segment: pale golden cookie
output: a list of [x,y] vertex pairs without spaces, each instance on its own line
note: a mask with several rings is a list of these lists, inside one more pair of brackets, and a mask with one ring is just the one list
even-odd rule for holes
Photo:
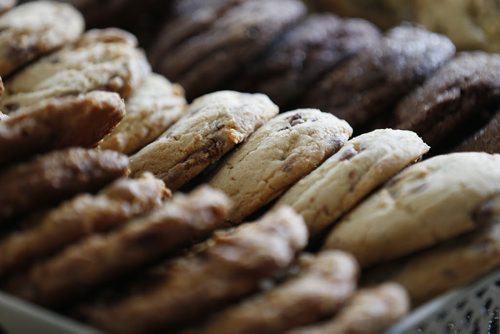
[[127,33],[116,29],[107,29],[87,32],[79,42],[68,46],[32,64],[16,75],[5,85],[6,92],[0,100],[0,109],[7,113],[15,111],[21,107],[38,103],[45,98],[85,93],[95,90],[103,90],[119,93],[122,98],[128,98],[132,93],[150,73],[150,67],[142,51],[136,48],[134,44],[135,39]]
[[370,132],[355,138],[346,143],[343,148],[295,185],[280,198],[276,205],[289,205],[304,217],[311,236],[315,236],[326,229],[345,213],[351,209],[376,188],[410,164],[416,161],[430,149],[414,132],[387,129]]
[[127,154],[134,153],[157,138],[179,119],[184,111],[186,106],[186,102],[184,97],[184,93],[181,87],[175,84],[171,84],[166,78],[156,74],[151,74],[145,80],[133,93],[126,103],[126,114],[124,118],[112,132],[100,142],[99,147],[103,149],[110,149]]
[[281,114],[269,121],[256,131],[248,140],[222,161],[221,166],[209,180],[210,185],[223,191],[233,200],[234,207],[229,217],[230,222],[238,223],[246,217],[274,199],[289,187],[316,168],[327,158],[340,149],[352,134],[352,129],[347,122],[340,120],[334,116],[315,109],[300,109]]
[[[72,42],[76,41],[83,31],[84,27],[83,16],[70,5],[54,1],[37,1],[20,5],[5,13],[0,16],[0,75],[4,76],[26,64],[36,58]],[[3,0],[0,6],[0,10],[6,8]]]
[[195,100],[189,107],[185,116],[159,138],[131,157],[131,168],[134,175],[148,170],[165,181],[167,187],[175,190],[179,188],[240,143],[247,139],[254,131],[278,113],[278,107],[267,97],[261,94],[248,94],[229,91],[222,91],[203,96]]
[[414,305],[418,305],[454,288],[460,287],[466,284],[471,283],[492,271],[500,265],[500,196],[481,205],[474,213],[478,219],[484,219],[492,224],[473,233],[453,240],[386,266],[377,267],[367,275],[368,279],[377,281],[381,279],[397,282],[407,289]]
[[395,177],[341,220],[334,228],[326,241],[325,248],[341,249],[352,253],[363,267],[398,258],[473,230],[485,223],[483,219],[479,219],[473,214],[477,207],[491,196],[500,192],[500,155],[492,155],[485,153],[457,153],[432,158],[408,168]]

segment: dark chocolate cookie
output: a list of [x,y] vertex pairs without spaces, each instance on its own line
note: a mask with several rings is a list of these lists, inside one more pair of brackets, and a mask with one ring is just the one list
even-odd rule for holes
[[457,147],[456,151],[482,151],[487,152],[493,154],[500,154],[500,111],[497,111],[495,115],[486,126],[478,131],[467,139]]
[[[175,82],[179,82],[186,90],[189,99],[216,89],[223,83],[236,74],[240,67],[258,54],[273,41],[284,28],[296,21],[305,14],[306,9],[302,2],[295,0],[276,0],[272,1],[254,0],[247,0],[235,5],[216,6],[213,10],[204,5],[200,11],[205,13],[206,18],[197,11],[194,16],[185,16],[178,26],[169,25],[171,29],[164,30],[160,43],[152,53],[153,64],[156,70]],[[163,41],[168,41],[167,46],[160,45]],[[199,21],[196,25],[191,20]]]
[[346,120],[357,130],[367,129],[371,128],[370,123],[388,115],[399,100],[417,86],[438,69],[455,53],[455,48],[451,41],[444,36],[429,32],[419,27],[404,25],[390,30],[381,42],[373,47],[365,49],[356,56],[328,74],[322,82],[311,90],[303,100],[303,104],[316,107]]
[[[401,101],[396,110],[396,115],[399,121],[398,127],[404,129],[410,129],[418,133],[433,149],[435,154],[452,148],[487,124],[493,117],[500,107],[500,55],[477,52],[470,52],[461,54],[451,61],[426,82],[423,86]],[[490,126],[495,127],[494,121]],[[495,128],[498,129],[498,122]]]
[[280,105],[286,105],[292,101],[296,101],[303,93],[307,89],[320,79],[323,73],[331,69],[342,61],[352,56],[362,49],[378,41],[381,36],[377,28],[366,21],[357,19],[345,20],[329,14],[319,14],[310,16],[292,29],[263,56],[246,67],[244,74],[235,81],[235,88],[239,90],[261,92],[270,96],[273,101]]

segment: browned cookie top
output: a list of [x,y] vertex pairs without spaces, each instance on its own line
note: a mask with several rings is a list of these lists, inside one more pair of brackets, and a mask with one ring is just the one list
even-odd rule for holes
[[398,127],[405,129],[411,129],[421,135],[425,141],[435,149],[434,154],[444,149],[451,148],[460,143],[463,139],[472,134],[486,124],[500,107],[500,55],[477,52],[461,53],[439,71],[420,88],[403,100],[396,109],[396,114],[399,121]]
[[22,215],[28,215],[30,211],[52,205],[77,193],[96,190],[115,179],[126,174],[128,170],[128,160],[126,156],[116,152],[79,149],[68,149],[70,150],[59,151],[38,157],[33,160],[10,168],[0,172],[0,221]]
[[179,82],[186,90],[188,98],[192,98],[213,90],[233,75],[247,61],[263,50],[284,28],[304,15],[306,11],[305,6],[298,0],[277,0],[273,1],[247,0],[226,10],[210,11],[211,15],[219,15],[217,20],[207,20],[204,24],[192,25],[190,32],[182,35],[189,38],[180,38],[178,29],[164,31],[163,39],[174,41],[172,45],[164,50],[159,57],[152,57],[161,60],[155,63],[156,70],[173,80]]
[[150,59],[154,67],[161,70],[165,54],[171,51],[186,40],[209,29],[217,20],[221,16],[233,7],[246,0],[176,0],[172,7],[173,16],[169,22],[167,22],[160,33],[156,42],[150,50]]
[[87,94],[48,99],[28,107],[21,109],[0,123],[0,166],[24,159],[32,155],[63,148],[80,146],[85,147],[93,147],[120,121],[125,113],[125,105],[117,93],[95,91]]
[[261,58],[251,64],[245,69],[245,73],[235,83],[237,88],[247,90],[263,92],[270,96],[273,101],[280,105],[284,105],[291,101],[296,100],[327,71],[342,61],[379,40],[381,36],[377,28],[367,21],[356,19],[343,20],[329,14],[316,14],[310,16],[292,29]]
[[320,84],[313,88],[303,101],[304,105],[312,105],[346,120],[356,129],[366,128],[371,121],[392,110],[397,101],[426,79],[430,75],[442,66],[455,53],[455,48],[449,39],[444,36],[432,33],[418,27],[403,25],[390,30],[380,43],[361,52],[355,57],[332,71]]

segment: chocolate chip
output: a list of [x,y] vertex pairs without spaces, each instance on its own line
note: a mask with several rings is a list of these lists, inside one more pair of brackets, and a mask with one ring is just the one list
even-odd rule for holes
[[297,113],[289,117],[288,120],[290,124],[292,127],[297,125],[305,123],[305,120],[303,119],[301,114]]
[[489,201],[485,203],[483,203],[474,209],[471,215],[471,218],[473,222],[479,225],[487,224],[493,220],[495,213],[495,209],[493,203],[493,201]]
[[355,148],[351,147],[343,151],[339,159],[341,161],[349,160],[351,159],[359,153]]

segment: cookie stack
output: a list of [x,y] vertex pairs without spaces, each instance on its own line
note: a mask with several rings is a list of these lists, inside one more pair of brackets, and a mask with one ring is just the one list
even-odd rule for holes
[[[183,85],[189,100],[207,92],[223,89],[264,93],[286,110],[301,107],[315,107],[348,121],[358,135],[379,128],[391,127],[416,131],[435,148],[432,154],[460,151],[481,151],[500,153],[498,123],[500,100],[497,95],[499,82],[494,72],[484,70],[495,66],[497,55],[479,52],[455,54],[455,46],[448,38],[416,26],[400,25],[383,34],[371,24],[361,19],[342,19],[330,14],[307,14],[304,6],[299,0],[246,0],[236,1],[222,0],[207,2],[191,0],[180,0],[172,7],[176,15],[164,28],[150,52],[153,68]],[[436,138],[424,133],[429,131],[435,132]],[[436,124],[428,129],[426,124]]]

